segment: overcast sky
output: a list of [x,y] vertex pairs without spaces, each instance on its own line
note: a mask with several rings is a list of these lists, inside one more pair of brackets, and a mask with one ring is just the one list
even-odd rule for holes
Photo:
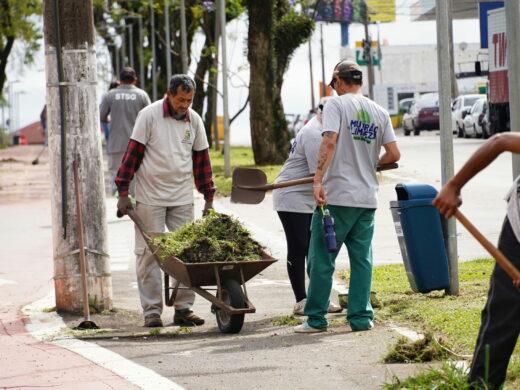
[[[21,71],[19,65],[11,63],[8,68],[9,80],[20,80],[13,85],[19,101],[18,120],[20,127],[39,120],[39,114],[45,102],[45,78],[43,50],[41,50],[34,65]],[[245,17],[240,20],[230,23],[227,28],[228,40],[228,66],[235,76],[231,76],[229,91],[229,109],[231,117],[242,106],[247,96],[248,68],[247,60],[244,55],[247,36],[247,26]],[[304,44],[295,52],[285,79],[282,91],[283,104],[287,113],[303,114],[309,111],[311,103],[310,90],[310,79],[308,53],[308,45]],[[436,44],[435,22],[411,22],[408,9],[398,7],[397,21],[393,23],[380,24],[380,41],[387,40],[390,45]],[[324,24],[325,75],[328,80],[333,67],[339,60],[341,45],[340,26],[336,24]],[[454,21],[454,42],[479,42],[479,20]],[[236,144],[250,144],[249,110],[245,110],[233,123],[231,129],[231,143]],[[318,24],[312,39],[312,48],[315,84],[321,79],[320,29]],[[363,26],[354,23],[350,28],[350,47],[354,48],[354,42],[364,38]],[[199,38],[194,44],[192,53],[199,53],[202,42]],[[377,28],[374,24],[371,28],[371,34],[374,40],[377,36]],[[100,94],[103,90],[104,86],[100,86]]]

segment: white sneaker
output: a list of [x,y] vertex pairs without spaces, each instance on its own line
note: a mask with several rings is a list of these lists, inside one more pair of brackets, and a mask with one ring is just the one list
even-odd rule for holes
[[328,309],[328,313],[338,313],[342,311],[343,309],[342,307],[330,301]]
[[317,333],[324,332],[328,329],[324,328],[316,328],[312,327],[305,322],[301,323],[303,324],[297,326],[293,328],[295,333]]
[[306,298],[305,298],[300,301],[294,304],[293,309],[293,314],[298,315],[304,316],[305,315],[304,310],[306,302]]

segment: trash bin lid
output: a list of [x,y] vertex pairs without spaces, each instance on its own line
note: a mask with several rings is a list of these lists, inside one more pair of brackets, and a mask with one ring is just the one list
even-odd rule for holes
[[435,198],[437,194],[437,190],[433,187],[429,185],[417,183],[398,183],[395,188],[397,194],[398,200],[403,200],[426,199],[431,199]]

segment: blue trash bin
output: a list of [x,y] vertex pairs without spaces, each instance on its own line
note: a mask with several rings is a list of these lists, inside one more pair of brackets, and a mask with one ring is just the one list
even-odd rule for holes
[[441,216],[437,209],[431,204],[437,193],[434,187],[423,184],[405,184],[401,183],[396,185],[397,201],[391,201],[390,205],[406,272],[411,287],[414,292],[426,293],[435,290],[441,290],[449,287],[449,280],[448,261],[443,233]]

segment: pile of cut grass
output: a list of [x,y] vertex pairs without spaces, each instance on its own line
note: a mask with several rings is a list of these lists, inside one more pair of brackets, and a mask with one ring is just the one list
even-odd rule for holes
[[227,215],[211,211],[208,215],[198,220],[184,225],[173,232],[167,233],[153,239],[153,243],[159,248],[159,253],[162,258],[174,256],[186,263],[250,261],[262,259],[263,247],[257,241],[252,238],[250,232],[237,220]]

